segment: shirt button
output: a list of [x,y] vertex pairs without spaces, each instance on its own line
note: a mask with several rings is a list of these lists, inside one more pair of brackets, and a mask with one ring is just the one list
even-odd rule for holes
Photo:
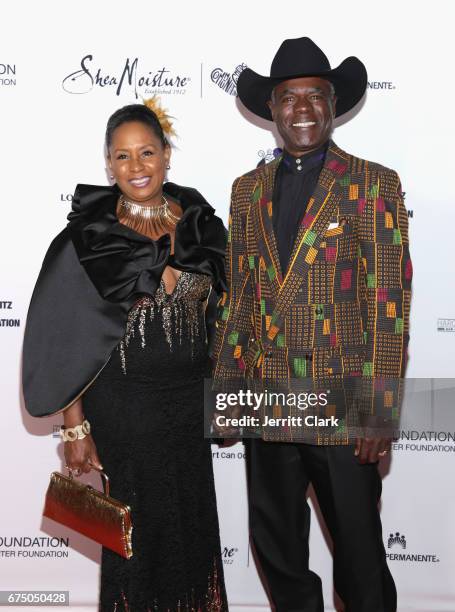
[[302,170],[302,166],[301,165],[297,165],[297,169],[298,171]]

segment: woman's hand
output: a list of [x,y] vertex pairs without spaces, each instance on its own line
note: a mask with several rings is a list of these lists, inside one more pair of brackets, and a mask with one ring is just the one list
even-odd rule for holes
[[[67,467],[78,475],[83,472],[88,473],[94,467],[99,469],[103,469],[98,456],[95,444],[90,433],[83,438],[64,443],[64,454]],[[64,411],[64,424],[66,428],[71,428],[83,423],[84,419],[82,401],[80,397],[68,408]]]
[[78,475],[83,472],[87,473],[94,467],[102,470],[103,468],[99,460],[95,444],[91,435],[90,434],[82,439],[78,439],[74,441],[64,443],[64,454],[67,467]]

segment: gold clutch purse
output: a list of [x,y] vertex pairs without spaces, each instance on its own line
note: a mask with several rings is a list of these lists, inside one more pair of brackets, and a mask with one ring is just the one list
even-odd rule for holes
[[51,474],[50,483],[46,495],[43,515],[76,531],[88,537],[122,556],[128,560],[132,555],[132,527],[130,506],[114,499],[109,496],[109,480],[106,474],[100,471],[105,483],[105,493],[98,491],[91,486],[82,483],[73,478],[71,472],[69,477],[56,471]]

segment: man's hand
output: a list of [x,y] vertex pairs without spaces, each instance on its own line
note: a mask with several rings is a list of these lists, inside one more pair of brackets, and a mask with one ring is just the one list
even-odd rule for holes
[[392,438],[364,437],[361,438],[357,438],[356,442],[355,455],[358,457],[359,463],[363,464],[370,463],[376,463],[381,458],[385,457],[391,448]]

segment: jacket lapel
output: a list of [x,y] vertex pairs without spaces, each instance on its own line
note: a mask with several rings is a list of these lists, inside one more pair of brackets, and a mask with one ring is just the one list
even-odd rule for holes
[[[278,158],[264,167],[258,178],[253,192],[252,199],[253,205],[250,209],[248,223],[252,224],[252,235],[256,241],[259,254],[259,260],[258,265],[265,269],[276,298],[278,296],[282,280],[282,273],[278,253],[275,235],[273,230],[272,217],[272,200],[276,171],[281,158]],[[247,249],[250,252],[254,249]]]
[[308,272],[317,255],[321,243],[334,213],[337,209],[342,195],[342,190],[339,184],[348,167],[348,156],[331,141],[327,153],[324,165],[319,177],[317,185],[309,202],[305,216],[301,223],[291,255],[287,272],[285,277],[280,285],[279,293],[268,334],[269,340],[274,340],[282,324],[286,311],[294,301],[302,286],[308,282]]
[[[272,222],[272,200],[276,171],[281,158],[278,158],[265,166],[259,175],[252,194],[252,205],[248,214],[247,224],[252,224],[252,230],[249,234],[256,242],[260,258],[258,265],[265,267],[275,299],[275,307],[268,330],[268,336],[271,341],[275,339],[282,324],[286,311],[294,301],[299,291],[308,280],[308,271],[315,259],[334,212],[338,207],[342,194],[340,182],[347,171],[349,156],[330,141],[324,165],[320,174],[317,185],[309,202],[305,216],[302,221],[292,250],[288,268],[285,275],[282,272],[279,260],[277,245]],[[255,248],[248,248],[248,252],[255,252]]]
[[[287,277],[295,265],[300,263],[299,259],[306,258],[310,245],[314,248],[318,237],[324,234],[329,224],[334,207],[338,202],[340,191],[339,180],[347,168],[346,160],[339,155],[343,153],[331,140],[324,164],[315,189],[309,201],[305,216],[302,221],[292,250],[286,275]],[[313,243],[311,232],[318,235]]]

